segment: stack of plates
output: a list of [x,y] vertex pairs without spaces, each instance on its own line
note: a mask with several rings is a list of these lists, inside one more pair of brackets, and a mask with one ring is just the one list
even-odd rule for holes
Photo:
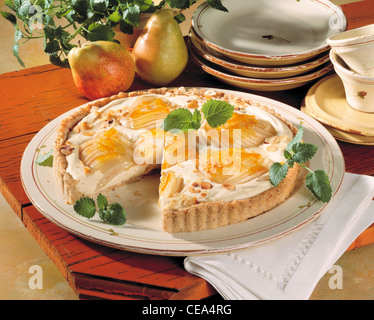
[[347,102],[343,83],[338,75],[332,75],[319,81],[310,88],[305,98],[301,111],[311,116],[323,124],[337,140],[355,144],[368,145],[374,145],[374,113],[367,113],[358,111],[349,106]]
[[194,60],[203,70],[219,80],[238,88],[266,91],[286,90],[302,86],[324,75],[333,69],[328,56],[328,45],[325,39],[346,29],[346,19],[340,8],[326,0],[305,0],[301,1],[289,0],[264,0],[260,1],[250,0],[226,0],[222,2],[229,12],[219,11],[204,3],[197,8],[192,18],[192,25],[189,36],[189,49]]

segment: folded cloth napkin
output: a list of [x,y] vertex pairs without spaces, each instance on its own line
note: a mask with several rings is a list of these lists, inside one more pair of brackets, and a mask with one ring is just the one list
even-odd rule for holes
[[185,269],[189,272],[205,279],[227,300],[250,300],[254,299],[283,300],[301,300],[308,299],[320,279],[340,257],[354,240],[368,227],[374,222],[374,177],[349,173],[345,173],[341,188],[330,204],[320,216],[303,227],[283,237],[265,244],[238,251],[221,254],[195,256],[187,257],[184,262]]

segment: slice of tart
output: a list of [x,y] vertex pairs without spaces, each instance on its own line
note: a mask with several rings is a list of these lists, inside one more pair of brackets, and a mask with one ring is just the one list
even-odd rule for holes
[[[283,151],[296,133],[294,127],[271,110],[263,106],[256,105],[239,97],[227,95],[221,92],[181,88],[177,89],[160,89],[143,92],[124,93],[90,103],[63,120],[58,130],[54,150],[54,173],[62,194],[68,203],[73,204],[83,196],[93,197],[100,192],[137,181],[154,169],[160,171],[159,205],[162,216],[164,230],[169,233],[198,231],[240,222],[270,210],[286,200],[295,187],[299,169],[297,165],[290,169],[286,178],[276,187],[272,186],[269,180],[269,168],[275,162],[285,161]],[[200,129],[182,133],[163,132],[162,122],[169,113],[178,108],[187,108],[193,111],[200,108],[209,99],[225,100],[236,108],[232,116],[224,125],[212,129],[204,120]]]
[[244,221],[267,211],[279,205],[287,199],[296,185],[299,170],[299,166],[295,165],[289,172],[287,176],[279,186],[273,187],[269,180],[269,169],[274,162],[284,161],[283,154],[284,149],[293,137],[294,130],[292,126],[288,127],[282,120],[264,110],[256,110],[258,114],[255,117],[245,105],[240,110],[236,110],[230,120],[223,126],[213,130],[209,126],[205,125],[197,131],[187,134],[174,135],[173,139],[166,139],[161,175],[161,181],[159,189],[159,204],[163,214],[163,230],[172,233],[197,231],[219,227]]
[[131,95],[123,94],[109,98],[102,99],[83,107],[62,122],[58,130],[54,150],[54,173],[64,197],[68,203],[73,204],[83,196],[94,196],[103,191],[128,183],[135,182],[152,170],[160,167],[163,147],[163,130],[159,129],[162,122],[169,112],[179,106],[161,95],[135,93]]

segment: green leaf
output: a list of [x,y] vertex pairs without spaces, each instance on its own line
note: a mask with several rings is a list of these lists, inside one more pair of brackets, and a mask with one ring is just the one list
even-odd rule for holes
[[[25,19],[28,19],[30,16],[30,8],[32,4],[31,4],[29,0],[22,0],[22,4],[21,5],[18,9],[18,12],[19,16]],[[25,21],[27,20],[22,20]]]
[[202,112],[209,125],[213,128],[215,128],[225,123],[229,119],[230,119],[234,111],[234,106],[225,101],[211,99],[206,102],[202,107]]
[[[52,17],[48,15],[45,15],[43,19],[44,26],[45,25],[49,26],[53,26],[55,25],[54,21]],[[73,11],[74,13],[74,10],[70,10]]]
[[177,22],[179,24],[185,21],[186,19],[186,17],[181,13],[180,13],[175,16],[174,17],[174,18]]
[[66,68],[70,68],[69,62],[67,58],[63,59],[62,59],[57,55],[59,54],[54,53],[49,56],[50,63],[56,66]]
[[153,1],[151,0],[135,0],[134,3],[138,5],[140,9],[141,12],[144,12],[148,10],[153,5]]
[[118,11],[114,11],[108,18],[108,20],[112,21],[116,23],[118,23],[121,19],[122,18]]
[[196,130],[200,128],[201,124],[201,119],[202,119],[200,111],[197,109],[195,109],[193,114],[192,115],[192,120],[191,124],[192,128]]
[[97,204],[100,209],[106,209],[108,206],[108,202],[105,196],[100,193],[97,197]]
[[292,156],[292,160],[298,163],[304,163],[310,160],[315,155],[318,148],[318,147],[312,144],[306,143],[297,143],[292,146],[292,150],[294,153]]
[[101,13],[105,13],[109,5],[109,0],[90,0],[90,4],[92,9],[96,12]]
[[306,185],[311,192],[315,195],[318,200],[325,202],[329,202],[332,196],[332,190],[331,186],[329,182],[329,179],[325,171],[321,170],[316,170],[315,172],[311,173],[308,174],[305,179],[306,183]]
[[13,55],[15,56],[18,62],[21,66],[25,67],[25,65],[19,55],[19,43],[18,45],[17,43],[13,45],[12,48]]
[[185,132],[191,129],[198,129],[201,124],[201,115],[199,116],[194,110],[194,116],[189,109],[183,108],[172,110],[164,120],[163,125],[163,129],[166,131],[175,130],[179,130]]
[[208,4],[213,8],[221,11],[228,12],[228,9],[225,7],[223,5],[221,0],[207,0]]
[[46,43],[45,43],[44,47],[44,51],[48,54],[53,54],[59,51],[60,50],[60,46],[58,41],[57,40],[53,40]]
[[166,4],[167,2],[171,8],[184,9],[189,8],[190,4],[190,0],[166,0]]
[[45,153],[39,155],[36,160],[36,163],[41,166],[52,167],[53,165],[53,149],[51,149],[51,150]]
[[90,7],[90,3],[89,0],[72,0],[71,2],[71,6],[74,10],[77,13],[84,17],[88,16],[87,15],[87,13]]
[[51,41],[56,39],[57,40],[61,40],[59,41],[65,40],[66,37],[70,35],[69,33],[63,30],[62,26],[57,26],[57,27],[53,25],[45,25],[43,29],[45,37],[46,40],[50,40]]
[[14,14],[7,12],[1,11],[1,15],[10,22],[11,22],[13,26],[16,26],[17,22],[16,16]]
[[4,4],[11,9],[11,10],[15,12],[17,11],[17,7],[15,3],[14,4],[12,0],[5,0]]
[[72,10],[67,13],[66,18],[70,23],[75,23],[75,22],[79,24],[83,23],[86,19],[83,15],[74,10]]
[[293,168],[295,161],[291,158],[292,159],[288,159],[286,162],[286,164],[287,164],[289,168]]
[[109,27],[105,25],[96,22],[92,24],[88,27],[88,31],[86,35],[87,40],[92,41],[98,41],[100,40],[111,41],[115,35],[114,31]]
[[301,143],[303,139],[303,135],[304,131],[303,127],[300,125],[299,124],[297,134],[295,136],[290,142],[287,146],[286,149],[287,151],[291,151],[294,144]]
[[281,182],[286,176],[289,168],[287,163],[282,164],[278,162],[275,162],[270,168],[269,173],[269,177],[270,181],[273,186],[278,186]]
[[284,150],[284,157],[287,159],[291,159],[292,157],[292,153],[286,150]]
[[123,14],[122,16],[124,21],[134,26],[139,26],[140,20],[140,9],[138,5],[131,5],[129,6],[123,10]]
[[126,34],[133,34],[133,27],[132,25],[128,23],[123,20],[121,20],[120,23],[120,31]]
[[75,212],[84,217],[89,219],[93,217],[94,216],[96,212],[96,208],[94,200],[90,198],[86,197],[79,200],[75,203],[73,207]]
[[99,212],[100,218],[105,222],[112,225],[123,225],[127,220],[126,213],[123,207],[118,203],[113,203],[111,204],[110,204],[108,209],[100,209]]

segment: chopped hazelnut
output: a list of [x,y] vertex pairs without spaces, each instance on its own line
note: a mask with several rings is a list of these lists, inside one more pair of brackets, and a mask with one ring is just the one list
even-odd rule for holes
[[196,189],[192,187],[189,187],[189,192],[192,193],[200,193],[200,190]]
[[87,130],[92,129],[93,126],[91,126],[93,125],[86,122],[84,120],[81,124],[82,131],[83,130]]
[[75,149],[68,144],[65,144],[60,150],[62,154],[64,154],[66,156],[70,155],[73,151]]
[[184,199],[182,202],[185,207],[187,207],[193,205],[194,200],[191,198],[186,198],[188,199]]
[[210,189],[212,188],[212,184],[208,182],[202,182],[201,184],[201,188],[205,190]]
[[197,109],[199,106],[197,100],[193,100],[188,102],[187,107],[191,109]]

